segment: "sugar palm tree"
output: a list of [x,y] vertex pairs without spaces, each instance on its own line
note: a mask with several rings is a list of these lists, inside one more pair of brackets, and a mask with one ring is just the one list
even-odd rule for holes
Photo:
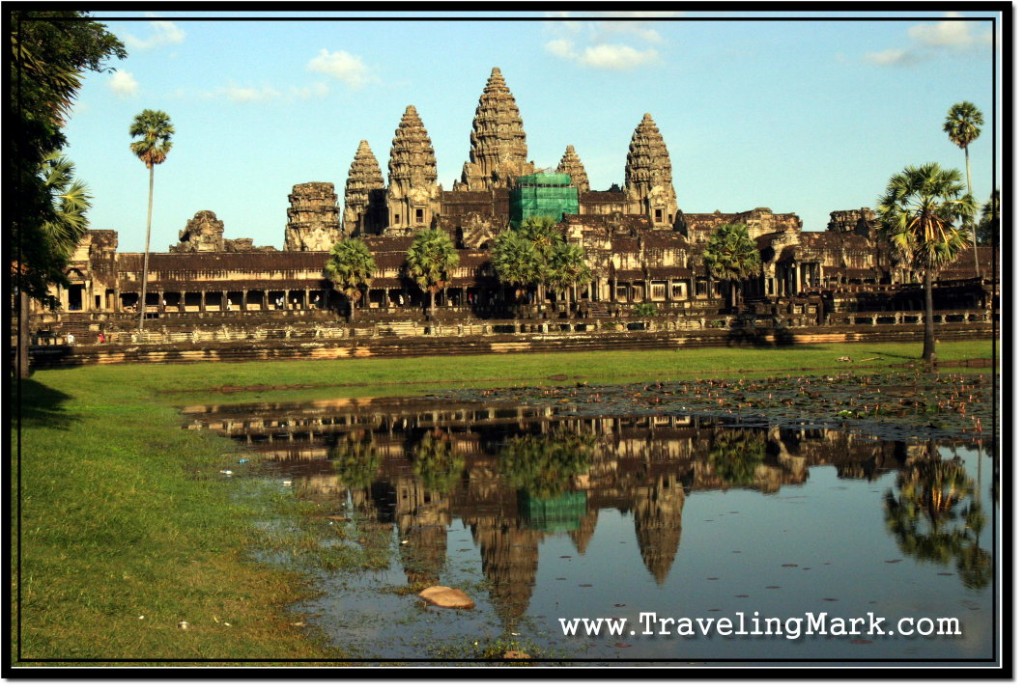
[[71,161],[55,151],[46,157],[41,171],[44,182],[53,202],[54,216],[43,221],[42,226],[43,234],[50,246],[54,247],[60,256],[67,258],[71,255],[88,226],[86,214],[91,204],[88,189],[82,181],[75,179],[74,165]]
[[149,189],[144,260],[139,301],[139,329],[143,330],[146,308],[146,298],[153,203],[154,177],[155,166],[163,163],[172,147],[171,139],[174,133],[174,128],[168,115],[164,111],[146,109],[136,116],[130,128],[130,134],[134,140],[130,146],[131,150],[144,164],[149,171]]
[[[56,151],[45,156],[39,176],[50,198],[52,211],[40,224],[41,236],[51,249],[53,255],[65,263],[77,246],[88,225],[86,214],[91,205],[89,192],[85,184],[76,178],[72,162]],[[29,377],[28,358],[29,334],[29,293],[19,286],[19,302],[18,377],[25,378]]]
[[553,285],[565,293],[566,305],[566,312],[569,310],[569,292],[570,288],[575,292],[578,285],[591,279],[592,273],[586,262],[584,250],[580,245],[570,243],[560,238],[552,251],[550,280]]
[[929,163],[919,167],[910,166],[891,178],[878,207],[881,228],[898,255],[912,268],[924,272],[925,312],[925,323],[923,359],[930,361],[935,357],[934,320],[932,290],[933,280],[940,268],[953,259],[965,243],[962,227],[974,214],[974,202],[970,196],[964,196],[958,171],[942,169],[937,163]]
[[[944,126],[944,130],[951,141],[964,151],[968,195],[973,198],[972,182],[969,155],[969,145],[981,135],[981,128],[984,124],[984,119],[981,113],[974,104],[965,101],[953,105],[948,112]],[[980,268],[977,249],[977,238],[975,233],[973,240],[976,275],[980,275]],[[970,225],[973,230],[974,220],[972,215]]]
[[498,278],[503,283],[511,286],[515,289],[516,303],[527,287],[534,283],[537,270],[537,264],[532,243],[521,234],[512,229],[506,229],[499,234],[494,243],[491,254],[491,261]]
[[459,254],[447,232],[435,228],[422,231],[417,234],[406,256],[407,272],[420,288],[429,292],[430,297],[429,312],[432,320],[437,291],[441,289],[448,283],[451,274],[459,265]]
[[551,279],[552,263],[555,248],[562,239],[556,229],[556,220],[550,217],[532,217],[523,221],[518,230],[532,245],[536,261],[535,280],[537,288],[538,311],[543,311],[546,301],[547,286]]
[[555,248],[561,240],[555,228],[555,220],[545,217],[533,217],[527,219],[517,228],[509,228],[501,232],[496,239],[492,253],[492,263],[500,281],[516,287],[518,294],[529,286],[535,286],[538,298],[538,310],[542,309],[547,284],[551,277],[552,259]]
[[324,270],[325,277],[329,280],[337,291],[345,295],[349,303],[349,317],[353,316],[357,304],[369,287],[377,270],[377,263],[365,242],[357,238],[347,238],[336,243],[332,249]]
[[724,224],[716,229],[709,241],[703,256],[706,269],[712,278],[729,281],[733,305],[738,307],[742,299],[738,286],[741,281],[758,273],[761,267],[760,256],[755,243],[750,239],[746,224]]

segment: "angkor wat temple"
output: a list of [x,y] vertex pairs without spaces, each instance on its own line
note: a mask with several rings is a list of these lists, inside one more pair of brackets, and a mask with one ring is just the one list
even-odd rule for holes
[[[60,290],[61,311],[53,314],[35,306],[33,331],[79,335],[94,344],[99,331],[107,343],[138,328],[138,309],[145,309],[147,330],[200,333],[224,325],[242,329],[285,322],[324,325],[345,322],[345,302],[323,275],[330,248],[343,237],[362,237],[375,256],[378,267],[356,321],[408,323],[407,333],[424,333],[424,293],[404,273],[406,254],[418,230],[437,227],[449,233],[459,252],[460,264],[437,299],[436,321],[474,323],[516,318],[507,286],[500,283],[489,261],[489,248],[497,233],[539,210],[555,215],[564,238],[583,247],[593,278],[569,296],[549,291],[539,299],[538,318],[582,320],[572,327],[628,317],[640,303],[680,328],[697,329],[728,324],[735,316],[727,287],[709,277],[702,255],[713,230],[725,223],[744,223],[761,253],[762,272],[742,284],[744,307],[752,319],[769,318],[785,326],[894,323],[918,323],[923,301],[918,278],[894,267],[871,208],[833,211],[827,228],[808,232],[797,215],[764,208],[732,212],[691,213],[679,208],[668,148],[651,114],[643,114],[626,148],[624,182],[605,191],[591,190],[584,162],[570,143],[554,172],[529,161],[523,119],[500,70],[494,67],[480,97],[472,127],[468,160],[449,191],[438,184],[436,158],[428,132],[414,106],[407,107],[396,129],[387,164],[387,180],[367,140],[359,142],[340,201],[332,182],[294,184],[288,199],[283,251],[225,237],[224,225],[211,210],[200,211],[187,221],[169,252],[150,254],[146,296],[140,295],[143,253],[117,253],[117,231],[88,231],[68,269],[71,288]],[[991,247],[978,247],[979,272],[971,249],[942,271],[935,307],[956,312],[959,321],[991,321],[998,308],[998,268]]]

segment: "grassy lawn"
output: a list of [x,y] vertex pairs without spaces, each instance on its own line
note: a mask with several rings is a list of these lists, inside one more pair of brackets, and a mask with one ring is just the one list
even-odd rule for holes
[[[192,403],[316,398],[328,391],[331,397],[415,395],[433,390],[543,384],[553,379],[602,383],[812,374],[854,370],[867,372],[915,363],[922,346],[915,344],[843,344],[781,349],[710,349],[318,361],[261,362],[249,364],[130,365],[40,371],[20,386],[20,426],[12,426],[12,498],[10,515],[13,537],[12,665],[41,661],[86,663],[125,660],[322,660],[339,658],[286,611],[287,604],[311,595],[302,575],[253,560],[253,550],[266,545],[256,522],[285,510],[283,497],[255,491],[242,497],[220,471],[238,454],[225,439],[182,429],[177,406]],[[952,342],[939,344],[940,361],[993,357],[991,342]]]

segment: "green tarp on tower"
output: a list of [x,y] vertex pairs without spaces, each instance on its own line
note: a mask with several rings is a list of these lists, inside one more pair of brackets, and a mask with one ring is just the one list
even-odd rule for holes
[[517,183],[510,194],[510,221],[514,227],[518,227],[524,220],[535,217],[548,217],[560,222],[564,214],[579,214],[578,190],[572,186],[571,178],[568,174],[552,173],[539,173],[517,178]]

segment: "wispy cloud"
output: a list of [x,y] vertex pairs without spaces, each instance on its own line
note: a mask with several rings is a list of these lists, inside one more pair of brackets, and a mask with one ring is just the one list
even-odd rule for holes
[[545,50],[556,57],[574,62],[582,66],[597,69],[623,71],[658,62],[660,57],[658,50],[652,46],[662,42],[662,36],[650,22],[630,20],[607,20],[577,19],[573,12],[559,15],[568,19],[553,26],[558,36],[545,43]]
[[156,20],[148,23],[151,30],[149,36],[142,38],[126,33],[123,37],[124,43],[130,48],[141,50],[146,50],[161,46],[179,44],[183,42],[186,35],[184,31],[173,22],[165,20]]
[[118,70],[111,77],[108,82],[108,87],[117,95],[123,97],[129,97],[135,95],[138,91],[139,85],[137,81],[130,72]]
[[866,53],[863,59],[873,64],[883,66],[907,66],[945,55],[965,53],[991,45],[992,38],[991,33],[986,30],[987,24],[967,20],[957,13],[949,12],[944,19],[935,23],[917,24],[907,30],[910,46]]
[[363,87],[372,80],[370,71],[361,58],[342,50],[331,52],[326,49],[321,49],[320,53],[308,63],[307,70],[327,75],[341,81],[350,87],[356,89]]
[[581,65],[598,69],[615,70],[630,70],[645,64],[649,64],[658,61],[658,53],[655,49],[639,50],[628,45],[603,43],[586,47],[579,51],[570,41],[564,40],[550,42],[547,46],[548,51],[556,56],[574,61]]
[[303,86],[291,86],[284,90],[279,89],[267,84],[260,86],[244,85],[232,83],[203,94],[204,98],[215,100],[225,100],[240,104],[255,104],[277,102],[306,101],[323,98],[329,94],[329,89],[325,83],[317,82],[312,84]]
[[294,98],[301,100],[308,100],[324,98],[328,95],[329,91],[327,84],[321,82],[317,82],[307,86],[293,86],[289,88],[289,95]]
[[269,85],[265,85],[261,87],[243,86],[232,84],[222,89],[222,93],[230,100],[237,103],[254,103],[274,101],[282,97],[282,93]]

